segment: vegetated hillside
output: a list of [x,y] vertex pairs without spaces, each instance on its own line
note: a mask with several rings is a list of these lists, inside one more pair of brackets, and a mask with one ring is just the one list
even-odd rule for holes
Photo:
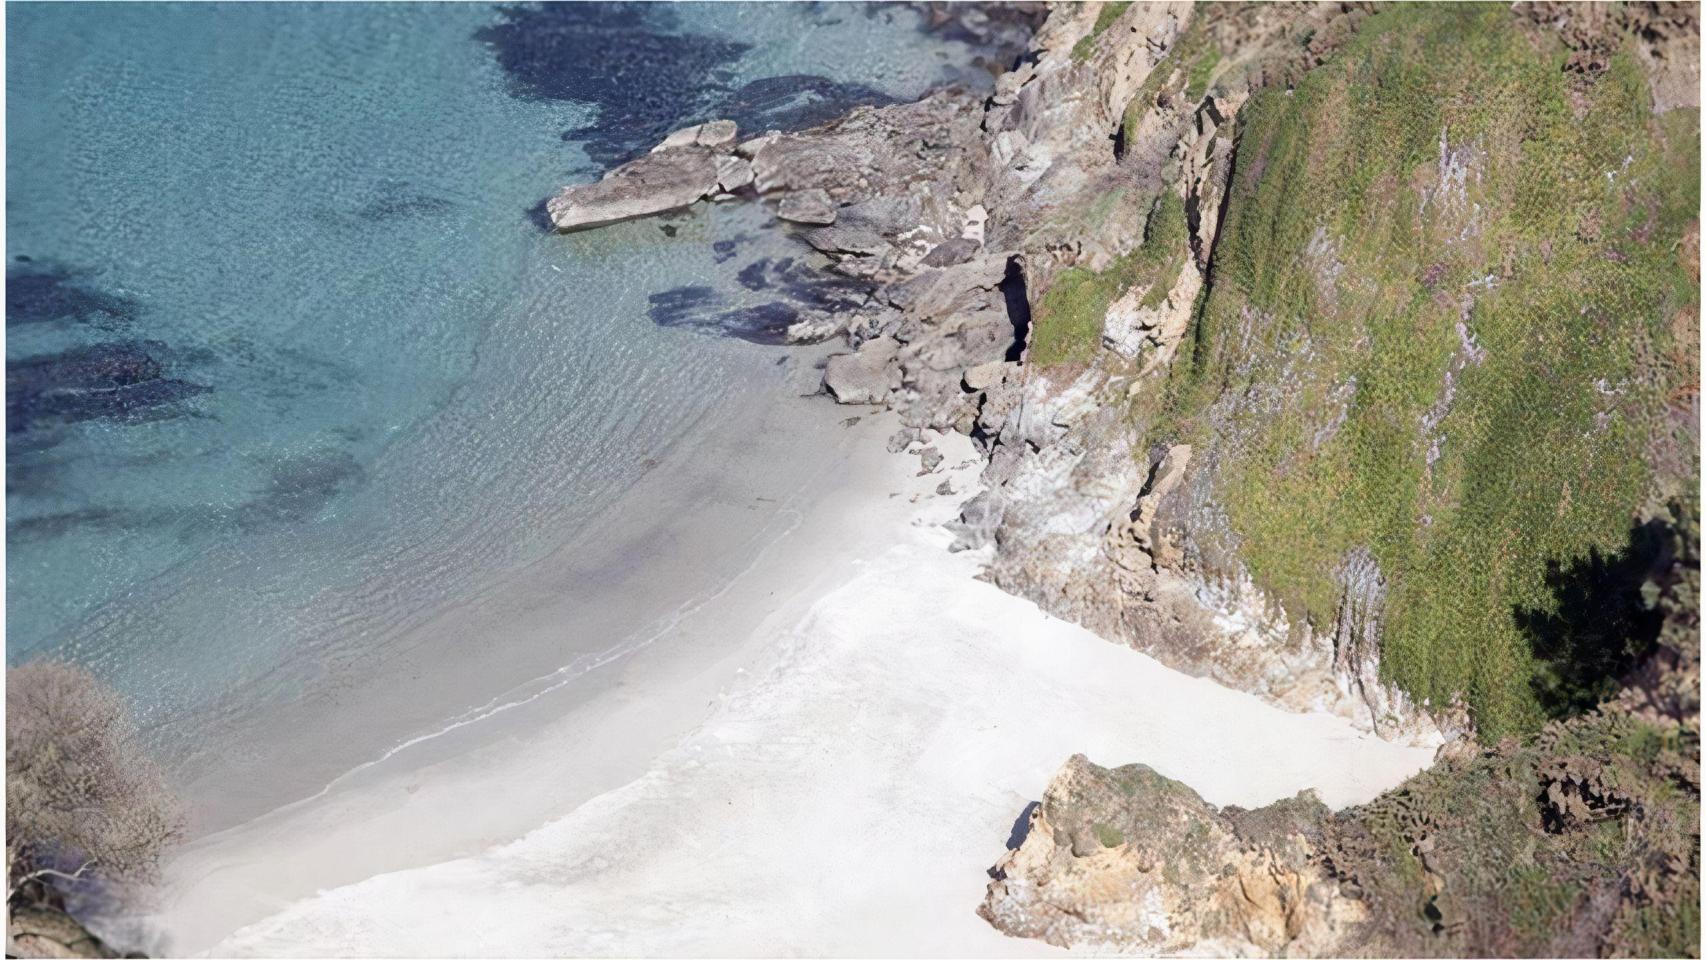
[[[1140,390],[1131,404],[1138,448],[1188,443],[1215,517],[1162,510],[1205,570],[1232,558],[1292,618],[1328,630],[1352,593],[1379,619],[1381,678],[1437,708],[1461,699],[1488,741],[1588,707],[1649,646],[1655,623],[1630,611],[1643,566],[1630,532],[1647,509],[1690,484],[1697,463],[1699,114],[1693,106],[1655,112],[1653,88],[1626,31],[1606,22],[1585,46],[1500,4],[1383,7],[1360,21],[1354,37],[1294,85],[1259,88],[1238,113],[1235,153],[1204,287],[1163,389]],[[1163,195],[1143,246],[1105,271],[1066,270],[1039,301],[1030,359],[1045,368],[1093,357],[1109,302],[1137,283],[1163,293],[1186,253],[1176,196]],[[1218,53],[1185,40],[1191,86],[1203,85]],[[1569,604],[1612,608],[1597,626],[1568,627]]]

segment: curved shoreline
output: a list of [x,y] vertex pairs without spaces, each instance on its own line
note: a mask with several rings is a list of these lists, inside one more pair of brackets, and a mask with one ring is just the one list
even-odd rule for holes
[[[507,736],[420,770],[348,785],[315,807],[210,837],[174,868],[187,889],[161,913],[173,952],[374,954],[887,953],[910,948],[933,954],[1047,953],[1046,945],[1004,938],[972,913],[1001,839],[1069,746],[1144,762],[1196,784],[1214,802],[1262,803],[1313,785],[1334,805],[1364,800],[1429,763],[1432,753],[1359,734],[1337,717],[1290,713],[1122,649],[975,578],[982,552],[948,553],[947,522],[971,486],[976,463],[963,437],[940,439],[958,496],[930,496],[945,474],[914,475],[913,462],[882,449],[889,415],[859,423],[844,482],[727,591],[689,618],[673,651],[647,650],[615,667],[619,680],[555,719],[523,710],[495,722]],[[395,850],[390,866],[352,868],[347,837],[357,836],[365,851]],[[473,920],[501,906],[502,930]],[[499,819],[520,829],[492,832]]]

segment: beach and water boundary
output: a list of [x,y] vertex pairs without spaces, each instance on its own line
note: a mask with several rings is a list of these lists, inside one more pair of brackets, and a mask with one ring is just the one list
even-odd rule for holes
[[[1048,947],[1004,938],[972,913],[1005,837],[1066,754],[1085,749],[1104,762],[1142,762],[1193,786],[1212,802],[1256,806],[1312,787],[1332,806],[1367,800],[1431,762],[1432,750],[1382,741],[1330,716],[1288,713],[1248,695],[1172,671],[977,580],[980,552],[951,553],[945,523],[974,489],[979,460],[965,437],[943,437],[944,472],[918,476],[917,458],[887,452],[892,415],[851,412],[820,399],[800,399],[788,412],[860,417],[813,452],[818,471],[793,494],[787,527],[658,633],[535,700],[414,747],[335,783],[323,795],[197,840],[174,862],[156,915],[113,920],[168,953],[373,955],[830,954],[917,952],[1037,955]],[[651,559],[660,574],[682,559],[665,552]]]

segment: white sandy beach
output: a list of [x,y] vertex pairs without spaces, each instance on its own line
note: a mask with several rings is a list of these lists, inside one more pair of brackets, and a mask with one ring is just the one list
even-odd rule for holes
[[888,455],[880,440],[896,425],[887,415],[863,419],[833,492],[802,508],[796,525],[718,593],[679,617],[666,641],[646,645],[604,668],[600,686],[570,687],[489,720],[478,743],[444,743],[392,771],[386,763],[339,783],[324,796],[198,841],[171,865],[169,891],[154,918],[156,950],[224,955],[1038,955],[1052,948],[1001,936],[973,913],[1015,820],[1070,753],[1083,752],[1100,764],[1147,763],[1220,804],[1260,805],[1311,786],[1334,807],[1367,799],[1429,763],[1432,750],[1382,742],[1331,716],[1288,714],[1251,697],[1167,669],[975,579],[982,555],[949,552],[946,530],[978,469],[964,437],[942,439],[956,494],[931,494],[949,472],[917,478],[917,457]]

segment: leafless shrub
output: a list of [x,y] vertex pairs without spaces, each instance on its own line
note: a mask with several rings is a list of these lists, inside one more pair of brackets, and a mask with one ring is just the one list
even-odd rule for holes
[[86,671],[64,663],[39,661],[6,670],[6,809],[8,904],[49,896],[54,885],[97,880],[112,887],[127,888],[155,881],[162,853],[182,835],[181,810],[160,770],[136,741],[135,730],[118,695]]

